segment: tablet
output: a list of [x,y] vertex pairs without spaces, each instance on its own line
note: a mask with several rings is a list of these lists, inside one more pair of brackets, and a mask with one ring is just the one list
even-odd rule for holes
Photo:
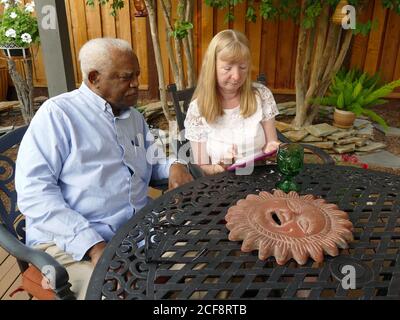
[[259,160],[262,160],[275,154],[276,154],[277,150],[274,150],[267,153],[261,152],[245,157],[238,160],[233,164],[227,168],[228,171],[232,171],[238,168],[242,168],[247,166],[247,165],[255,162]]

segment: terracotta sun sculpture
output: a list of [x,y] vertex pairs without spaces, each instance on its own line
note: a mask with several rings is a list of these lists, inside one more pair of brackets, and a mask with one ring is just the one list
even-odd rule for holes
[[317,199],[312,195],[299,196],[296,192],[285,193],[277,189],[273,194],[264,191],[257,195],[248,195],[245,199],[239,200],[235,206],[229,208],[225,218],[227,222],[226,226],[230,231],[228,239],[234,241],[243,240],[241,251],[248,252],[258,249],[259,259],[264,260],[271,256],[275,257],[278,264],[282,265],[292,258],[301,265],[305,264],[310,256],[317,262],[322,262],[324,258],[324,252],[332,256],[338,256],[338,247],[344,249],[348,247],[347,243],[353,240],[353,225],[348,219],[347,213],[338,209],[337,205],[327,203],[322,199]]

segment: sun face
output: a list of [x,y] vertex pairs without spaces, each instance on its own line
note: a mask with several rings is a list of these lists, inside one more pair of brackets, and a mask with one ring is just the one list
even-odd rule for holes
[[353,240],[353,225],[348,219],[347,213],[341,210],[334,204],[327,203],[322,199],[317,199],[312,195],[299,196],[296,192],[285,193],[277,189],[273,194],[266,192],[262,192],[258,195],[249,195],[244,199],[238,201],[236,205],[230,208],[225,217],[227,227],[230,231],[229,240],[235,241],[243,240],[241,250],[247,252],[259,249],[259,259],[264,260],[271,256],[275,256],[277,263],[282,265],[292,258],[301,265],[306,263],[309,256],[317,262],[322,262],[324,258],[324,253],[334,256],[338,255],[338,247],[343,249],[348,247],[347,243]]

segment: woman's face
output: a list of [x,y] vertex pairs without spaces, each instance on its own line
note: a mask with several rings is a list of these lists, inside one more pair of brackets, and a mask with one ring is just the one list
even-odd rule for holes
[[249,65],[248,62],[244,61],[235,62],[223,60],[220,58],[220,54],[217,54],[216,65],[217,82],[218,88],[221,93],[236,93],[241,87],[244,83],[247,77]]

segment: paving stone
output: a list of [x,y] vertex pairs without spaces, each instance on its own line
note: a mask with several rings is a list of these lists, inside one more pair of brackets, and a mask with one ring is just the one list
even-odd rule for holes
[[370,125],[366,127],[361,129],[356,132],[356,136],[366,138],[373,138],[373,127],[374,126]]
[[288,102],[278,103],[277,106],[279,111],[285,110],[287,109],[291,109],[295,108],[296,104],[296,102],[294,101],[290,101]]
[[281,116],[282,115],[292,116],[296,114],[296,112],[295,108],[291,109],[290,108],[288,109],[281,110],[279,111]]
[[334,145],[334,142],[332,141],[326,141],[322,142],[310,142],[308,143],[322,149],[332,149]]
[[378,124],[374,124],[375,128],[383,133],[387,136],[392,137],[400,137],[400,128],[390,127],[385,131],[383,127],[382,126]]
[[368,125],[372,125],[371,122],[371,121],[358,118],[356,118],[354,122],[353,127],[356,129],[361,129],[367,127]]
[[355,150],[362,152],[369,152],[374,151],[376,150],[385,148],[387,146],[383,143],[379,142],[372,142],[366,145],[361,147],[357,147],[357,149]]
[[400,168],[400,157],[397,156],[387,151],[383,150],[384,151],[380,151],[366,155],[359,155],[358,158],[359,158],[361,162],[390,168]]
[[306,127],[307,132],[314,136],[321,137],[323,137],[331,135],[333,133],[337,132],[339,129],[326,123],[323,123],[319,124]]
[[357,131],[353,130],[342,130],[338,132],[336,132],[328,136],[327,137],[328,140],[331,140],[336,141],[353,135]]
[[294,142],[296,142],[300,141],[308,135],[308,133],[305,129],[301,129],[301,130],[288,131],[283,134],[290,140]]
[[354,144],[350,144],[348,145],[335,146],[333,149],[333,150],[340,154],[351,152],[355,151],[356,145]]
[[302,142],[319,142],[323,141],[323,138],[321,137],[316,137],[312,135],[308,134],[303,140],[302,138]]
[[355,143],[357,146],[357,143],[361,145],[361,146],[365,144],[367,139],[366,138],[356,137],[349,137],[351,138],[347,138],[336,141],[334,142],[338,145],[343,145]]
[[284,122],[279,121],[275,121],[275,125],[278,130],[283,133],[284,132],[288,131],[293,130],[293,129],[291,125]]

